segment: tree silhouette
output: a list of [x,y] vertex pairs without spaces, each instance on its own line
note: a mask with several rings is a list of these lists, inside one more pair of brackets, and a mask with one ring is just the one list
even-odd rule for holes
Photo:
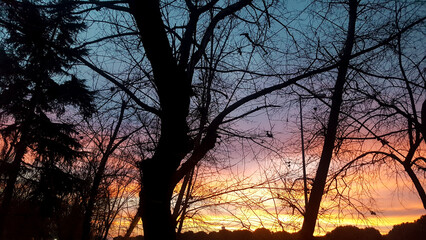
[[[312,233],[321,198],[335,141],[335,135],[348,65],[350,60],[371,52],[387,44],[396,37],[392,34],[355,53],[351,52],[351,34],[349,30],[347,45],[333,54],[327,53],[332,60],[324,61],[317,65],[302,66],[287,75],[271,70],[274,74],[262,74],[250,71],[249,64],[236,67],[231,59],[221,68],[223,56],[233,56],[232,59],[239,59],[238,55],[245,56],[249,59],[262,56],[241,51],[243,47],[227,48],[223,55],[215,50],[224,46],[228,47],[231,35],[225,34],[239,28],[234,26],[241,21],[247,26],[260,26],[266,30],[271,17],[268,10],[272,3],[264,1],[260,4],[250,1],[236,1],[231,3],[213,0],[202,3],[193,1],[175,2],[171,4],[161,1],[117,1],[81,2],[82,5],[96,5],[98,10],[123,16],[129,22],[135,21],[136,25],[125,29],[119,22],[107,22],[119,29],[116,33],[90,42],[96,43],[109,39],[122,37],[127,53],[133,57],[128,68],[122,71],[127,74],[107,70],[96,58],[80,58],[81,62],[98,74],[113,83],[131,98],[136,108],[143,112],[146,119],[154,119],[151,129],[147,133],[150,148],[145,148],[140,166],[142,177],[140,213],[146,238],[175,239],[174,229],[175,223],[170,210],[172,195],[177,183],[190,174],[194,167],[221,141],[220,137],[227,134],[227,124],[269,107],[271,105],[255,102],[260,98],[294,84],[303,79],[338,68],[339,72],[332,104],[326,144],[324,144],[324,155],[315,188],[315,200],[309,214],[310,226]],[[240,31],[235,39],[247,41],[254,52],[267,52],[249,33]],[[274,76],[281,80],[268,85],[259,86],[257,82]],[[225,76],[234,80],[224,81],[219,72],[234,73]],[[202,78],[209,71],[213,73],[210,78]],[[321,51],[314,46],[311,55]],[[356,14],[352,14],[350,23],[354,25],[354,18]],[[264,25],[258,24],[259,20],[265,20]],[[338,3],[347,7],[348,3]],[[317,59],[312,59],[311,64],[315,63]],[[270,131],[267,136],[274,137]],[[153,233],[164,234],[159,237]],[[262,31],[254,28],[261,35]],[[129,38],[134,35],[140,38]],[[354,0],[350,5],[356,5]]]
[[254,239],[259,240],[265,240],[270,239],[272,238],[272,234],[270,230],[263,228],[258,228],[260,229],[256,229],[253,233]]
[[[346,185],[357,177],[366,176],[371,173],[377,176],[384,176],[385,172],[408,179],[412,182],[425,208],[426,205],[426,196],[422,184],[421,176],[425,169],[425,162],[422,152],[424,152],[424,143],[421,131],[420,110],[425,89],[424,82],[424,72],[421,68],[425,52],[419,51],[417,47],[423,34],[416,29],[399,36],[386,47],[381,55],[375,56],[351,68],[357,73],[356,81],[351,81],[346,89],[347,93],[346,105],[342,111],[341,129],[345,129],[339,134],[337,148],[341,154],[337,154],[336,172],[331,175],[330,179],[335,179],[334,183]],[[397,3],[394,10],[390,12],[394,17],[389,20],[398,32],[403,24],[403,12],[415,12],[416,6],[411,4],[403,3]],[[352,191],[353,196],[345,196],[350,203],[350,199],[360,199],[353,193],[362,194],[367,193],[369,186],[362,181],[358,181],[358,186],[364,186],[362,192]],[[367,203],[365,206],[369,215],[371,204]],[[383,67],[382,63],[393,67]],[[402,189],[407,186],[397,188]]]
[[378,230],[373,228],[360,229],[354,226],[341,226],[343,227],[338,227],[333,230],[329,233],[326,234],[325,239],[328,240],[337,240],[341,239],[354,240],[381,240],[382,236]]
[[324,192],[326,180],[334,149],[339,116],[341,106],[343,97],[343,91],[347,78],[347,73],[351,54],[355,39],[355,25],[357,17],[357,9],[358,3],[356,0],[352,0],[348,2],[349,8],[349,17],[346,41],[345,42],[339,62],[338,74],[333,91],[332,103],[328,120],[324,142],[320,162],[317,171],[313,186],[304,217],[304,221],[301,231],[301,239],[310,239],[312,238],[320,206],[322,196]]
[[425,138],[426,134],[426,101],[425,99],[422,105],[421,112],[422,129],[422,133],[424,141],[426,142],[426,136]]
[[5,40],[0,51],[0,80],[0,107],[3,116],[7,118],[5,126],[1,130],[2,138],[7,139],[12,139],[14,156],[9,164],[8,159],[2,159],[9,167],[6,184],[0,209],[0,237],[4,229],[4,222],[7,218],[15,186],[25,154],[30,149],[38,156],[38,160],[46,162],[64,161],[69,163],[76,157],[80,156],[78,141],[72,137],[76,133],[72,124],[53,120],[55,116],[60,117],[65,111],[67,106],[76,106],[84,116],[89,116],[93,110],[92,101],[93,93],[86,89],[83,81],[66,72],[75,61],[76,57],[81,56],[86,52],[82,50],[72,50],[70,46],[74,43],[76,33],[83,29],[84,25],[78,22],[80,20],[71,14],[72,7],[65,7],[53,12],[45,11],[38,8],[30,1],[11,1],[1,3],[2,13],[0,20],[0,27],[4,30]]
[[417,220],[412,223],[404,223],[397,225],[393,226],[393,227],[386,237],[387,240],[419,240],[423,239],[426,234],[426,215],[423,215]]
[[[113,154],[120,145],[127,140],[133,134],[138,130],[133,130],[128,134],[124,136],[119,136],[120,128],[122,128],[123,120],[127,104],[126,101],[122,100],[119,116],[117,118],[117,122],[114,127],[114,122],[110,128],[114,128],[105,136],[99,137],[96,144],[99,151],[99,163],[95,169],[95,172],[93,177],[93,181],[90,187],[87,203],[82,229],[83,232],[82,239],[90,239],[92,226],[92,219],[95,208],[95,204],[101,187],[101,183],[104,178],[107,166],[108,161],[111,159]],[[97,134],[102,135],[102,130],[108,127],[102,126],[103,122],[98,118],[99,123],[100,127],[92,132],[88,133],[88,135],[95,135]],[[93,158],[96,159],[95,149],[93,152]]]
[[[376,50],[388,44],[399,34],[410,27],[365,44],[359,40],[355,54],[351,50],[354,43],[353,28],[355,24],[357,1],[335,2],[326,5],[342,6],[348,29],[335,26],[347,33],[346,42],[340,49],[335,47],[334,41],[327,47],[322,47],[316,36],[308,37],[308,48],[300,47],[300,39],[304,32],[295,38],[278,16],[272,14],[271,6],[279,6],[275,0],[267,1],[236,0],[230,1],[139,1],[135,0],[101,1],[78,1],[41,1],[25,12],[14,28],[31,25],[28,29],[38,29],[28,40],[33,46],[15,60],[22,64],[11,64],[15,45],[4,51],[4,74],[15,68],[9,76],[13,76],[23,65],[31,68],[9,94],[22,90],[21,101],[16,100],[16,106],[28,102],[25,112],[33,112],[19,118],[9,113],[12,121],[23,120],[19,128],[5,128],[4,135],[18,155],[14,156],[19,166],[27,148],[35,151],[42,163],[70,160],[78,156],[78,143],[72,138],[73,126],[62,123],[46,129],[64,112],[76,110],[66,107],[70,104],[79,107],[86,101],[77,101],[80,97],[71,98],[76,101],[66,101],[63,97],[68,94],[52,94],[69,82],[82,87],[82,81],[64,71],[77,60],[101,79],[116,85],[106,91],[127,95],[124,99],[131,99],[128,106],[143,126],[142,133],[133,139],[139,149],[137,166],[141,177],[139,214],[143,219],[145,239],[175,239],[175,228],[178,214],[183,213],[178,229],[182,226],[188,204],[191,203],[191,174],[216,146],[228,144],[224,139],[245,138],[252,142],[255,137],[238,132],[238,121],[275,106],[266,96],[297,83],[302,88],[310,84],[301,81],[326,72],[328,78],[332,70],[337,69],[337,80],[331,90],[331,109],[328,120],[328,126],[320,129],[327,133],[320,164],[305,219],[306,223],[306,236],[312,236],[335,144],[348,68],[354,59]],[[90,227],[98,220],[91,218],[90,209],[95,203],[97,193],[108,194],[107,188],[100,189],[108,157],[118,142],[113,137],[94,177],[85,223],[85,238],[89,237]],[[67,29],[61,20],[82,15],[93,28],[78,36],[80,47],[70,48],[75,42],[62,40],[68,38],[61,35]],[[13,11],[29,4],[25,1],[8,1],[0,11],[8,12],[8,16],[16,15],[21,11]],[[1,23],[4,29],[14,26],[13,22],[6,18]],[[31,136],[41,136],[52,141],[40,144]],[[271,65],[274,59],[297,59],[281,62],[285,66]],[[282,45],[292,45],[287,48],[280,44],[282,33],[291,40]],[[33,125],[43,112],[43,128]],[[93,45],[90,55],[83,56],[82,48]],[[277,133],[267,130],[264,138],[274,139]],[[173,194],[182,179],[181,195]],[[328,30],[324,35],[338,35],[334,40],[345,37]],[[53,172],[47,166],[43,181]],[[370,4],[362,5],[362,11],[368,11]],[[74,24],[75,34],[82,25]],[[37,74],[51,80],[41,81]],[[11,156],[6,149],[1,156]],[[171,208],[174,203],[176,213],[172,215]],[[60,146],[51,149],[50,142]],[[328,56],[323,59],[317,58],[318,54]],[[50,21],[50,17],[58,15],[62,16]],[[54,192],[47,192],[46,196],[55,196]],[[83,107],[82,112],[90,112],[89,108]],[[411,26],[421,23],[424,19],[414,22]],[[32,85],[24,85],[30,78]],[[60,81],[71,76],[71,81]],[[346,17],[348,5],[350,19]],[[44,16],[39,19],[30,14]],[[30,64],[39,61],[41,66]],[[273,24],[281,29],[275,31]],[[328,12],[335,13],[331,6]],[[60,138],[56,137],[58,132],[62,133]],[[298,208],[302,216],[304,209]],[[108,204],[106,196],[103,203]]]

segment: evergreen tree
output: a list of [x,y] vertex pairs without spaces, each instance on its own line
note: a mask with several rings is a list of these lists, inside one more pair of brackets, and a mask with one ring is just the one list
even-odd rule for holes
[[[37,7],[34,0],[0,2],[0,29],[5,36],[0,49],[0,112],[5,123],[0,132],[3,139],[17,138],[12,146],[14,154],[8,163],[6,159],[1,159],[2,163],[8,166],[7,179],[0,208],[0,238],[3,233],[15,186],[24,156],[29,149],[35,152],[37,156],[48,161],[56,161],[61,160],[69,162],[80,155],[80,145],[74,137],[75,133],[74,126],[69,123],[59,121],[60,116],[64,114],[68,106],[75,107],[70,110],[78,109],[83,116],[88,117],[94,110],[93,101],[93,93],[86,88],[84,81],[67,72],[74,63],[76,58],[85,54],[85,49],[72,49],[77,33],[84,28],[79,18],[74,16],[72,4],[62,4],[53,11],[46,8]],[[43,164],[43,166],[52,166],[52,164]],[[65,0],[59,2],[69,2]],[[43,171],[47,173],[53,171]]]

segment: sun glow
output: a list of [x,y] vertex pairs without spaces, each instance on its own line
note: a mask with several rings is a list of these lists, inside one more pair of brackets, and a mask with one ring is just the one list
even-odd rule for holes
[[[275,231],[297,232],[302,227],[303,217],[299,210],[290,206],[288,199],[284,198],[286,193],[285,189],[279,190],[277,185],[259,183],[259,180],[266,180],[261,176],[256,176],[251,173],[250,178],[238,177],[234,175],[224,173],[213,179],[206,178],[195,184],[191,199],[191,206],[188,210],[182,232],[189,231],[203,231],[207,232],[218,231],[224,228],[231,231],[244,229],[253,231],[259,228],[265,228]],[[381,181],[372,178],[370,184],[375,190],[374,200],[366,198],[356,200],[372,204],[365,209],[353,209],[346,205],[339,209],[335,200],[326,196],[321,205],[321,210],[317,224],[315,235],[323,235],[338,226],[352,225],[361,228],[372,227],[377,229],[383,234],[387,234],[393,225],[416,220],[422,215],[426,213],[416,193],[411,188],[403,188],[395,192],[396,183],[382,176]],[[124,235],[135,211],[115,220],[115,230],[117,234]],[[292,201],[299,204],[298,208],[303,211],[303,194],[294,194]],[[142,223],[140,220],[132,235],[139,235],[143,233]],[[350,187],[354,192],[363,190],[366,186],[354,185]],[[175,192],[179,193],[180,185]],[[137,195],[133,200],[137,203]],[[368,174],[364,180],[368,181]]]

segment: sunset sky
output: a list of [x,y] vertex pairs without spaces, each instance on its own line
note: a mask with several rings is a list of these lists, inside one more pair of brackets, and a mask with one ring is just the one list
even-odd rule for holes
[[[300,118],[298,110],[293,109],[284,114],[267,116],[260,114],[238,124],[239,129],[254,129],[263,136],[268,128],[273,130],[274,139],[265,138],[263,144],[276,147],[277,153],[259,146],[239,143],[231,143],[219,145],[210,158],[215,159],[217,165],[211,163],[209,158],[199,167],[197,180],[193,193],[193,201],[210,195],[211,199],[201,200],[192,204],[189,215],[193,217],[185,220],[183,231],[219,231],[224,227],[229,230],[237,230],[248,229],[253,231],[263,227],[275,231],[283,230],[290,232],[299,231],[304,218],[295,210],[290,209],[288,203],[279,199],[289,197],[303,209],[304,201],[301,191],[290,197],[284,189],[292,184],[291,179],[300,179],[295,182],[301,186],[302,170],[300,151]],[[421,201],[410,179],[399,164],[388,162],[389,165],[367,167],[361,171],[353,170],[347,180],[349,184],[343,193],[353,198],[352,207],[348,203],[334,197],[335,190],[323,199],[321,205],[325,210],[317,222],[316,235],[323,235],[338,226],[353,225],[360,228],[373,227],[386,235],[394,225],[416,220],[426,213]],[[321,144],[316,145],[312,143],[307,151],[307,176],[312,179],[315,175]],[[346,149],[353,148],[354,152],[380,149],[384,146],[376,140],[369,140],[360,145],[356,143],[345,145]],[[116,220],[114,230],[118,234],[124,234],[134,212]],[[333,160],[330,175],[341,167],[343,162],[351,160],[354,156],[351,152],[343,155],[340,160]],[[140,220],[132,235],[143,234],[142,224]],[[302,107],[307,112],[314,107],[311,102]],[[420,157],[425,151],[423,142],[417,153]],[[419,174],[419,180],[424,184],[426,176]],[[309,133],[305,133],[305,140],[309,137]],[[338,184],[341,184],[343,179],[339,179]],[[133,202],[139,201],[135,197]]]
[[[397,224],[412,222],[426,214],[426,77],[425,36],[426,6],[416,1],[364,1],[190,0],[138,1],[0,0],[0,238],[61,239],[73,234],[72,239],[109,239],[126,233],[133,218],[139,221],[132,235],[144,235],[146,240],[167,239],[175,240],[179,231],[254,230],[264,228],[274,231],[300,232],[299,239],[312,239],[312,234],[323,235],[339,226],[373,227],[386,234]],[[26,234],[19,229],[26,225],[33,227]]]
[[[333,213],[320,217],[316,235],[322,235],[332,230],[337,226],[352,225],[362,228],[369,227],[373,227],[379,230],[382,234],[386,234],[391,230],[393,225],[400,224],[404,222],[412,222],[418,219],[426,213],[421,204],[417,195],[409,190],[402,193],[397,193],[404,195],[403,199],[398,198],[394,192],[383,188],[380,195],[377,199],[380,210],[376,216],[368,215],[364,218],[360,218],[357,214],[344,216]],[[220,210],[204,211],[200,214],[203,222],[195,220],[194,221],[188,220],[183,231],[207,231],[219,231],[224,227],[229,230],[237,230],[248,229],[247,225],[251,231],[263,227],[276,231],[281,231],[281,227],[275,223],[276,219],[264,213],[260,208],[257,212],[246,212],[242,214],[238,211],[236,216],[246,221],[246,226],[244,227],[235,216]],[[294,232],[300,229],[296,226],[301,226],[303,219],[292,215],[281,214],[279,217],[285,227],[283,228],[289,232]],[[123,235],[127,229],[128,224],[130,223],[128,218],[119,218],[115,220],[112,235],[115,231],[118,235]],[[143,235],[142,223],[140,220],[132,235]],[[263,221],[261,225],[259,218]],[[220,211],[223,213],[216,213]]]
[[[225,189],[241,189],[234,192],[221,195],[210,201],[203,201],[199,204],[194,204],[193,208],[198,210],[192,219],[186,219],[183,231],[219,231],[224,227],[229,230],[237,230],[248,229],[253,231],[263,227],[276,231],[281,231],[283,226],[285,231],[294,232],[300,230],[303,219],[297,211],[293,212],[285,207],[286,204],[277,200],[271,200],[271,193],[263,183],[261,187],[258,183],[265,179],[263,166],[259,167],[259,163],[241,164],[241,162],[230,169],[224,170],[218,175],[214,174],[210,175],[212,180],[203,179],[199,191],[194,195],[213,195],[221,192]],[[361,201],[370,205],[371,212],[360,208],[360,213],[347,206],[342,209],[335,208],[336,203],[328,198],[324,200],[321,206],[331,208],[319,217],[315,234],[322,235],[338,226],[353,225],[360,228],[373,227],[379,230],[382,234],[386,234],[391,230],[393,225],[416,220],[426,213],[417,194],[410,181],[406,179],[404,175],[399,176],[398,180],[384,176],[374,176],[369,180],[370,175],[366,174],[365,184],[369,185],[371,198],[358,199],[354,202]],[[113,230],[118,234],[124,234],[130,221],[130,217],[116,218]],[[132,235],[139,235],[143,233],[141,220]],[[266,168],[270,168],[273,161],[266,162]],[[299,202],[303,205],[303,196],[299,196]],[[353,185],[350,189],[357,189],[358,185]],[[277,215],[281,222],[281,227],[277,220]],[[205,175],[211,174],[210,169]],[[137,197],[133,200],[137,203]],[[202,191],[208,189],[207,193]],[[239,175],[234,174],[239,171]],[[280,191],[275,189],[275,193]]]

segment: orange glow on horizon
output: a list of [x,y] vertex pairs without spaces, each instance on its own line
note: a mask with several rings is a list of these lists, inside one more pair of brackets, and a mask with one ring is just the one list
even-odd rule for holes
[[[296,212],[292,213],[283,211],[275,216],[275,208],[280,208],[282,203],[276,201],[274,206],[268,189],[259,187],[245,189],[243,185],[237,185],[243,187],[241,191],[226,193],[210,200],[194,204],[193,208],[199,208],[197,214],[185,220],[183,231],[203,231],[207,232],[218,231],[224,227],[230,231],[247,229],[252,231],[263,227],[275,231],[297,232],[301,227],[303,220],[302,216]],[[381,181],[375,180],[372,184],[377,194],[375,198],[378,208],[377,212],[366,213],[363,218],[352,210],[344,209],[339,212],[335,209],[324,213],[319,218],[315,235],[324,235],[338,226],[351,225],[361,228],[372,227],[380,231],[383,236],[391,230],[393,225],[400,224],[404,222],[412,222],[426,213],[418,196],[409,188],[404,188],[397,195],[393,189],[396,185],[393,181]],[[201,182],[199,187],[194,190],[194,197],[217,193],[218,189],[224,189],[237,186],[231,181],[238,181],[234,178],[229,180],[230,175],[224,174],[212,180],[205,179]],[[135,211],[116,218],[111,236],[124,235]],[[140,220],[132,236],[143,234],[142,223]],[[334,202],[329,199],[324,199],[321,206],[326,208],[335,206]],[[248,198],[260,205],[258,206],[241,206]],[[299,195],[297,200],[303,203],[303,195]],[[353,191],[363,189],[356,186],[352,186]],[[138,186],[133,185],[131,190],[135,191]],[[250,179],[258,181],[260,177],[254,177]],[[202,207],[211,203],[210,207]],[[134,202],[138,201],[136,194]],[[235,206],[228,207],[227,203]]]
[[[186,218],[183,231],[203,231],[207,232],[218,231],[225,227],[228,231],[247,229],[253,231],[262,227],[275,231],[297,232],[301,228],[303,221],[302,215],[290,207],[287,202],[278,199],[288,197],[302,209],[304,204],[303,193],[300,192],[301,180],[295,184],[298,191],[291,196],[286,192],[283,178],[301,179],[302,175],[301,166],[297,163],[298,155],[286,155],[287,159],[274,159],[270,156],[259,156],[264,160],[248,162],[225,169],[209,169],[201,167],[195,180],[195,185],[191,195],[192,204],[190,208],[190,218]],[[373,227],[380,231],[382,235],[387,234],[394,225],[417,220],[426,213],[412,183],[403,170],[399,169],[400,165],[394,164],[395,169],[382,167],[383,169],[367,169],[361,174],[356,174],[347,182],[332,183],[335,189],[330,189],[328,197],[323,198],[321,205],[324,210],[318,220],[315,235],[324,235],[338,226],[352,225],[360,228]],[[111,236],[124,235],[136,210],[135,206],[131,211],[124,213],[114,221],[114,226],[111,232]],[[356,197],[357,206],[362,208],[359,213],[353,210],[348,203],[341,204],[341,209],[337,209],[338,204],[334,199],[337,190],[344,194],[351,194]],[[316,168],[315,155],[307,155],[312,160],[308,167],[311,174],[307,177],[313,178]],[[375,141],[361,146],[363,151],[375,148],[379,145]],[[142,223],[140,220],[132,236],[143,234]],[[342,159],[333,161],[337,168],[346,163]],[[178,194],[182,183],[181,181],[176,188],[174,194]],[[138,194],[133,194],[133,202],[138,203]],[[132,185],[129,189],[135,192],[139,185]],[[419,179],[423,185],[425,179]],[[286,164],[290,159],[292,164]]]

